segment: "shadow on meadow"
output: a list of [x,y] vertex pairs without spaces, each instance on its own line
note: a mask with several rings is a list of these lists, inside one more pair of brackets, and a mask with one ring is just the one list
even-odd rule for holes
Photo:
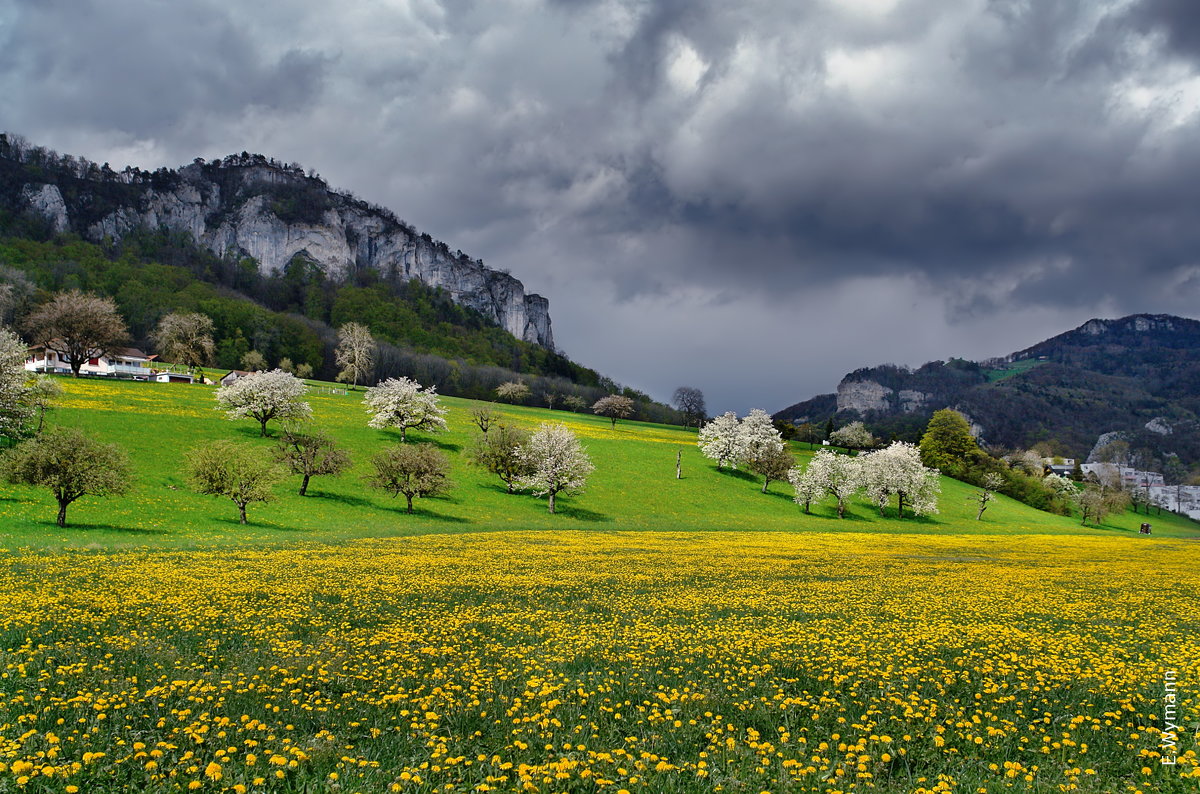
[[502,483],[489,482],[487,483],[479,483],[476,487],[482,490],[491,491],[498,494],[506,496],[510,496],[515,498],[523,496],[529,497],[531,493],[527,490],[515,490],[509,494],[506,484]]
[[56,521],[37,521],[36,523],[56,530],[69,531],[80,530],[89,532],[96,531],[108,531],[122,534],[151,536],[166,535],[170,534],[168,530],[120,526],[112,524],[100,523],[80,523],[68,520],[67,527],[58,528]]
[[750,482],[758,482],[760,478],[751,472],[735,469],[719,469],[713,467],[714,471],[723,476],[734,478]]
[[407,436],[407,441],[402,441],[400,432],[391,428],[380,431],[379,435],[386,443],[403,444],[431,444],[444,451],[451,452],[459,452],[464,448],[461,444],[443,440],[435,436],[426,436],[411,432]]
[[586,522],[599,523],[611,523],[615,520],[610,516],[583,508],[563,505],[559,502],[556,506],[556,514],[577,520]]
[[223,515],[217,516],[210,516],[209,520],[219,524],[248,529],[253,528],[289,533],[312,532],[316,530],[295,527],[274,523],[268,520],[257,520],[254,513],[249,514],[246,524],[242,524],[235,511],[232,516]]
[[331,501],[355,507],[377,507],[376,502],[363,497],[324,491],[317,491],[310,488],[304,498],[305,499],[311,498]]
[[474,523],[469,519],[458,516],[452,516],[436,513],[415,505],[411,514],[407,512],[406,504],[402,501],[398,500],[400,502],[398,506],[387,511],[399,515],[402,520],[425,520],[448,524],[467,524]]

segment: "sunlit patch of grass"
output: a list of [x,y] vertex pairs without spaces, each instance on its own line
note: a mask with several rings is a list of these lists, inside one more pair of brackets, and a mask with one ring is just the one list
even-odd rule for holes
[[[982,521],[975,521],[970,486],[945,478],[939,515],[918,521],[881,517],[869,504],[855,502],[845,521],[837,520],[831,505],[819,505],[807,516],[791,501],[789,485],[775,482],[766,496],[746,472],[720,471],[695,448],[695,430],[621,420],[614,429],[604,417],[507,405],[489,405],[505,421],[533,429],[543,422],[563,422],[580,435],[597,467],[585,493],[561,499],[559,515],[548,516],[544,502],[527,495],[507,495],[499,480],[469,466],[464,453],[476,431],[469,413],[482,404],[447,397],[449,433],[413,437],[438,444],[450,455],[455,488],[448,496],[419,501],[417,515],[405,515],[389,497],[368,488],[363,481],[372,455],[399,439],[394,433],[369,429],[360,391],[309,394],[316,424],[348,449],[356,464],[341,478],[314,478],[309,497],[297,496],[298,478],[278,487],[276,502],[251,506],[249,527],[241,527],[231,503],[190,493],[182,475],[183,463],[191,448],[220,439],[236,439],[269,453],[274,440],[259,438],[255,422],[229,422],[215,407],[212,386],[61,379],[66,394],[49,421],[79,427],[129,450],[137,477],[136,487],[126,497],[81,500],[70,508],[68,518],[75,526],[62,531],[53,526],[55,508],[48,492],[0,484],[0,547],[54,547],[96,544],[113,548],[153,545],[191,546],[343,539],[357,537],[525,528],[557,529],[720,530],[831,532],[856,531],[983,534],[1047,532],[1120,534],[1133,543],[1153,542],[1162,535],[1200,535],[1196,523],[1168,515],[1148,517],[1155,526],[1153,538],[1138,537],[1136,527],[1145,518],[1131,513],[1110,517],[1102,530],[1078,527],[1078,520],[1042,513],[1003,497],[990,505]],[[675,451],[681,451],[684,479],[675,479]],[[794,450],[802,461],[813,453],[798,444]]]

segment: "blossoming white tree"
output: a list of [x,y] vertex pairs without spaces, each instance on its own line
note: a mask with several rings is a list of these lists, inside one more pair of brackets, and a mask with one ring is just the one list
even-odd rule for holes
[[699,432],[697,444],[704,455],[717,461],[719,470],[727,463],[734,464],[743,457],[743,436],[741,432],[741,424],[736,414],[732,412],[727,412],[702,426]]
[[633,414],[635,406],[633,400],[623,395],[612,394],[601,398],[594,403],[592,407],[593,413],[609,418],[614,430],[617,420],[625,418]]
[[940,492],[939,471],[924,466],[921,462],[919,450],[915,445],[898,441],[885,448],[862,457],[864,487],[868,496],[878,507],[882,517],[886,504],[895,496],[898,517],[903,518],[905,506],[910,508],[915,516],[938,513],[937,499]]
[[829,434],[829,441],[835,445],[851,449],[868,449],[876,444],[876,440],[870,432],[861,421],[855,421]]
[[770,414],[760,409],[753,409],[740,423],[739,429],[740,441],[740,459],[753,467],[756,462],[780,452],[785,448],[780,432],[774,427]]
[[401,431],[401,441],[405,441],[408,428],[434,432],[445,430],[446,424],[444,417],[448,411],[439,405],[435,387],[423,389],[417,381],[404,377],[388,379],[366,390],[364,401],[373,417],[368,423],[370,427],[380,429],[394,426]]
[[282,370],[277,369],[241,377],[229,385],[218,388],[215,395],[219,408],[225,410],[228,419],[252,418],[260,422],[262,436],[268,436],[267,423],[272,420],[303,420],[311,417],[311,406],[301,399],[307,391],[305,384],[293,375]]
[[795,490],[794,501],[802,506],[805,514],[811,514],[811,504],[822,499],[826,492],[824,487],[815,476],[808,475],[808,471],[812,468],[811,463],[806,468],[794,467],[787,472],[787,479]]
[[532,471],[516,480],[518,488],[530,488],[536,496],[548,495],[549,513],[555,513],[555,497],[560,492],[577,492],[583,488],[589,475],[594,471],[594,465],[574,434],[563,424],[543,424],[519,450],[519,456]]
[[1043,477],[1044,484],[1058,497],[1065,500],[1073,500],[1077,495],[1079,490],[1073,481],[1064,476],[1051,472]]
[[862,486],[862,465],[860,459],[823,449],[818,451],[803,472],[793,468],[789,478],[796,490],[795,502],[804,505],[807,514],[811,502],[827,496],[835,499],[839,519],[844,517],[847,502]]
[[5,328],[0,327],[0,437],[14,441],[24,434],[33,412],[28,400],[30,391],[26,384],[29,373],[23,368],[28,349],[18,336]]

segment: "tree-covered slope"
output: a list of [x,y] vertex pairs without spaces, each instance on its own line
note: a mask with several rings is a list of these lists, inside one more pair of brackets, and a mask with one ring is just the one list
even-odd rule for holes
[[534,401],[544,401],[549,394],[576,395],[590,403],[604,394],[620,390],[636,400],[641,417],[674,422],[676,414],[640,393],[623,387],[554,351],[514,337],[478,313],[451,300],[443,291],[413,279],[383,279],[367,272],[351,283],[336,284],[299,258],[278,274],[263,273],[251,264],[223,258],[193,244],[186,234],[163,230],[132,233],[117,243],[99,245],[33,225],[28,217],[0,213],[0,284],[12,285],[15,302],[10,319],[19,329],[22,315],[52,292],[77,288],[113,297],[130,329],[134,344],[153,350],[150,335],[161,318],[172,311],[202,312],[215,320],[217,366],[239,368],[241,357],[252,348],[262,353],[272,367],[283,359],[312,366],[317,377],[334,378],[335,327],[350,321],[365,323],[379,342],[377,378],[408,374],[449,394],[486,398],[501,382],[522,378],[532,387]]
[[839,425],[859,417],[882,437],[916,441],[934,410],[950,406],[968,415],[986,443],[998,448],[1026,448],[1043,441],[1056,453],[1084,459],[1102,434],[1117,431],[1124,435],[1139,466],[1157,467],[1173,452],[1189,464],[1200,463],[1200,321],[1164,315],[1135,315],[1117,320],[1096,320],[999,360],[976,362],[957,360],[931,362],[916,369],[887,365],[856,370],[843,378],[836,395],[822,395],[778,411],[777,418],[822,426],[831,419]]

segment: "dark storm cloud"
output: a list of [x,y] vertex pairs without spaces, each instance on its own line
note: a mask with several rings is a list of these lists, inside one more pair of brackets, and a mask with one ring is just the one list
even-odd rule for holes
[[27,115],[49,124],[72,125],[84,118],[88,125],[138,136],[157,136],[174,131],[186,135],[182,126],[195,117],[236,117],[248,106],[293,111],[303,108],[315,96],[329,62],[321,55],[301,48],[288,48],[276,57],[268,56],[229,16],[227,10],[219,4],[162,2],[155,0],[112,2],[105,0],[19,0],[0,57],[0,72],[10,84],[20,84]]
[[[199,1],[0,2],[0,86],[7,103],[1,123],[32,140],[95,159],[153,167],[249,149],[315,167],[338,186],[390,207],[425,231],[513,273],[552,299],[557,339],[581,360],[664,396],[689,375],[665,360],[699,360],[750,383],[774,366],[767,408],[831,387],[841,372],[878,361],[1011,353],[1092,315],[1150,311],[1191,312],[1200,291],[1200,115],[1200,13],[1183,0],[965,0],[829,0],[802,3],[700,0],[549,0],[545,3],[385,0],[369,4],[290,3],[283,8]],[[839,333],[820,372],[797,351],[766,351],[762,339],[799,339],[852,314],[858,331]]]
[[1177,52],[1195,57],[1200,57],[1200,6],[1190,0],[1143,0],[1131,8],[1128,14],[1129,21],[1141,30],[1157,32],[1165,35],[1171,47]]

